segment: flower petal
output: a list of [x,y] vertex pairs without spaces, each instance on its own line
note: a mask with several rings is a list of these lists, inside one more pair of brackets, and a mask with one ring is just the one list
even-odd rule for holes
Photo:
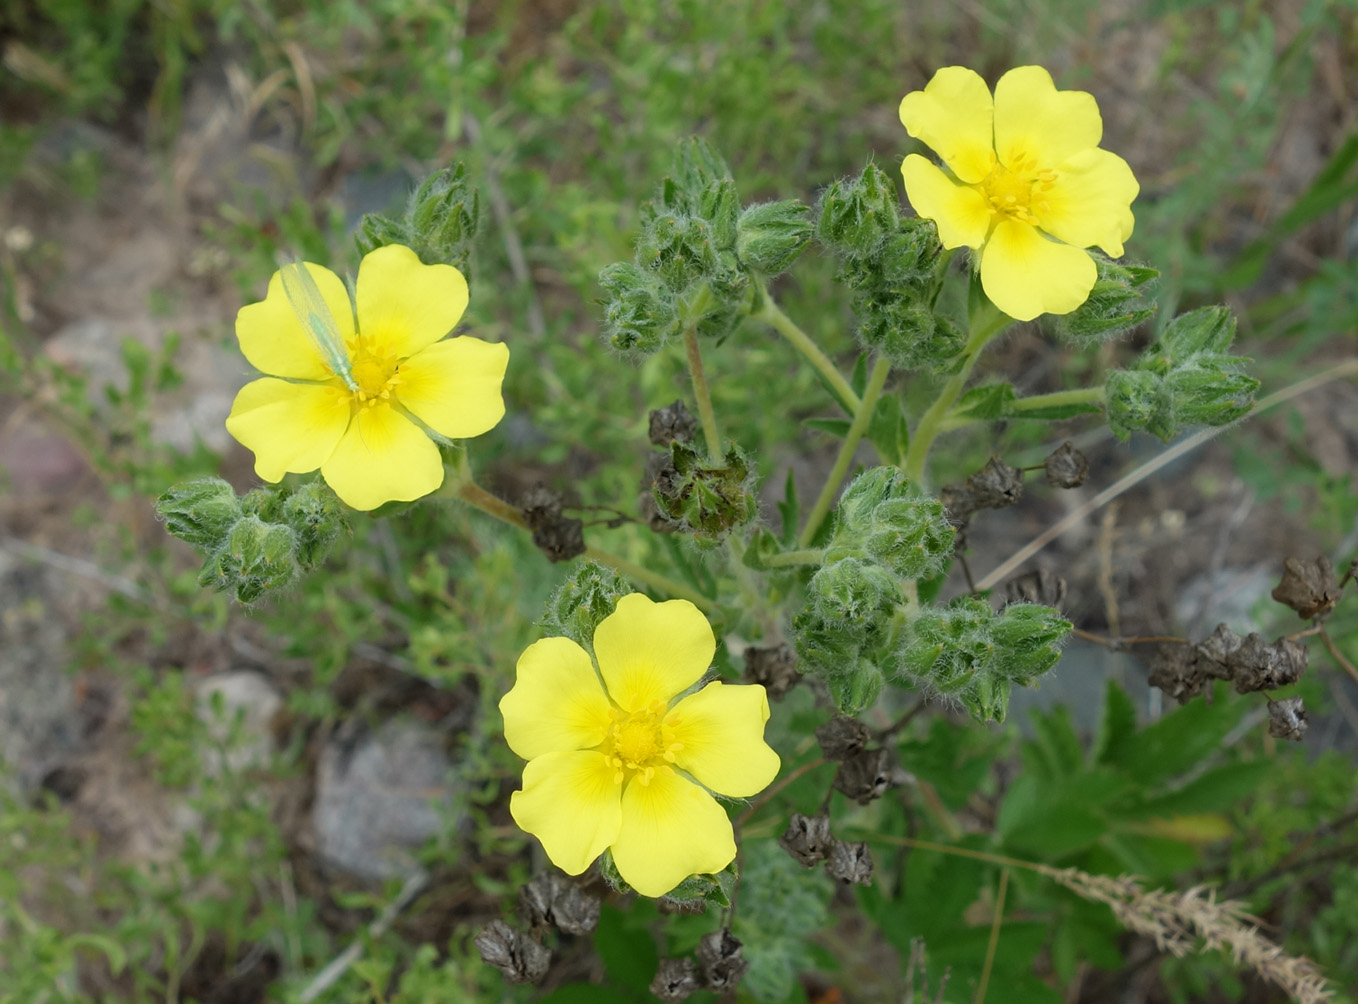
[[1123,253],[1123,241],[1131,236],[1133,222],[1130,205],[1139,192],[1139,185],[1126,161],[1117,155],[1101,149],[1082,151],[1065,161],[1057,170],[1058,177],[1049,189],[1035,188],[1032,203],[1033,210],[1041,227],[1053,236],[1078,247],[1098,246],[1111,256],[1118,257]]
[[[265,300],[240,308],[236,321],[236,333],[242,353],[253,366],[263,373],[280,377],[321,381],[333,376],[314,340],[295,312],[284,290],[280,271],[270,278]],[[354,331],[353,308],[345,283],[333,272],[317,264],[303,262],[330,310],[340,335],[348,340]]]
[[589,654],[571,639],[551,636],[529,646],[518,659],[516,684],[498,703],[504,719],[506,741],[516,754],[529,760],[547,753],[586,749],[602,743],[611,722],[609,702],[595,672]]
[[450,438],[468,438],[487,432],[499,423],[505,412],[501,388],[509,357],[509,348],[502,343],[491,343],[469,336],[459,336],[433,344],[401,363],[398,374],[400,381],[395,394],[400,403],[435,431]]
[[1102,121],[1094,96],[1084,91],[1058,91],[1048,71],[1038,65],[1013,68],[1001,77],[995,89],[994,114],[995,150],[1004,166],[1014,172],[1027,175],[1043,169],[1053,169],[1075,154],[1098,146],[1102,135]]
[[958,178],[967,183],[978,183],[986,177],[994,163],[993,104],[990,92],[984,80],[974,70],[954,65],[938,70],[923,91],[910,92],[902,101],[899,110],[900,118],[910,135],[922,141],[937,153]]
[[1043,313],[1064,314],[1077,309],[1087,298],[1097,277],[1097,269],[1089,254],[1077,247],[1047,239],[1033,226],[1013,220],[1003,220],[996,227],[982,252],[981,276],[984,292],[1001,311],[1018,320],[1031,320]]
[[601,753],[590,751],[549,752],[532,760],[525,767],[522,790],[511,795],[510,812],[515,821],[522,829],[538,838],[551,861],[569,875],[580,875],[619,835],[622,817],[620,784],[615,781],[615,770]]
[[663,765],[644,786],[635,776],[623,790],[621,830],[610,850],[621,877],[640,894],[655,897],[665,895],[691,874],[719,872],[734,859],[736,851],[731,823],[725,811],[708,793]]
[[926,158],[913,153],[903,160],[902,171],[908,199],[918,215],[935,221],[942,246],[949,249],[964,246],[979,248],[984,243],[994,215],[984,195],[973,187],[956,183]]
[[385,403],[377,403],[358,410],[332,455],[322,466],[322,475],[339,497],[352,508],[363,511],[374,509],[388,501],[412,501],[433,492],[443,483],[444,469],[438,448],[413,422]]
[[710,625],[699,609],[687,600],[671,600],[656,604],[643,594],[635,593],[621,597],[615,611],[603,620],[595,630],[593,644],[600,670],[612,700],[627,712],[640,710],[656,701],[665,703],[698,681],[710,665],[715,653],[715,638]]
[[447,264],[425,265],[409,247],[388,244],[367,254],[360,264],[356,286],[359,333],[377,356],[393,355],[403,360],[446,336],[460,320],[469,300],[467,283],[461,272]]
[[750,797],[761,791],[774,780],[780,767],[779,755],[764,742],[764,728],[770,714],[765,688],[759,685],[726,685],[715,681],[676,704],[664,718],[668,738],[683,744],[676,756],[676,764],[711,790],[728,797]]
[[279,482],[287,472],[304,473],[315,470],[330,458],[349,425],[352,409],[348,392],[333,384],[295,383],[266,376],[245,385],[238,393],[225,423],[228,432],[255,455],[255,471],[266,482]]

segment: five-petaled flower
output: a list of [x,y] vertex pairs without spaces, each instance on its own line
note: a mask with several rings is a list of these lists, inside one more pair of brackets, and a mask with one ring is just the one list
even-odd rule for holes
[[1116,258],[1134,229],[1130,206],[1140,188],[1125,160],[1099,147],[1103,125],[1094,97],[1083,91],[1057,91],[1049,73],[1039,66],[1018,67],[1002,75],[992,96],[983,79],[972,70],[956,66],[939,69],[925,89],[905,95],[899,113],[908,132],[938,154],[950,174],[916,153],[905,157],[902,168],[908,198],[920,216],[935,221],[944,248],[968,247],[979,252],[981,281],[986,294],[999,309],[1018,320],[1030,320],[1042,313],[1067,314],[1085,302],[1097,277],[1097,266],[1084,249],[1095,245]]
[[[303,263],[315,293],[307,302],[305,278],[289,291],[283,272],[273,274],[265,300],[240,309],[235,329],[243,355],[266,376],[248,383],[237,395],[225,427],[255,455],[258,476],[275,483],[288,474],[320,470],[325,480],[347,505],[368,511],[390,501],[413,501],[440,487],[445,473],[438,448],[424,429],[446,438],[468,438],[490,431],[505,414],[501,388],[509,354],[507,346],[466,336],[445,339],[468,306],[468,287],[462,274],[451,265],[424,265],[410,248],[390,244],[363,257],[356,281],[356,311],[343,280],[319,264]],[[331,330],[334,346],[316,327]]]
[[731,820],[709,791],[729,797],[751,797],[772,782],[780,767],[779,757],[762,739],[770,708],[763,686],[711,683],[686,697],[678,698],[702,678],[714,657],[715,639],[709,623],[693,604],[682,599],[656,603],[641,594],[628,594],[600,624],[592,637],[598,670],[583,647],[564,637],[545,638],[531,645],[518,660],[516,685],[500,700],[508,745],[527,761],[522,788],[511,797],[511,813],[520,827],[539,838],[552,862],[570,875],[580,874],[607,848],[622,878],[644,896],[663,896],[690,875],[721,871],[736,854]]

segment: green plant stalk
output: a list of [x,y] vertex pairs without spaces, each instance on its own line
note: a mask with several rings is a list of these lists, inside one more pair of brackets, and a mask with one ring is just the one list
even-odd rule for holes
[[[1088,404],[1103,405],[1106,398],[1105,387],[1083,388],[1031,396],[1017,399],[1009,405],[1013,412],[1003,417],[1023,417],[1023,412],[1045,408],[1076,404]],[[940,426],[940,433],[964,428],[991,420],[961,416],[950,410]]]
[[857,412],[860,404],[858,396],[834,364],[803,330],[785,315],[769,295],[765,291],[762,307],[753,315],[754,319],[761,321],[773,327],[806,358],[833,390],[846,411],[852,414]]
[[710,459],[715,463],[719,463],[722,457],[721,440],[709,389],[704,372],[696,330],[691,327],[685,330],[683,338],[687,361]]
[[810,548],[786,552],[773,556],[765,560],[765,565],[772,568],[799,565],[821,564],[824,554],[824,549]]
[[942,430],[949,411],[955,403],[984,347],[1012,322],[1007,316],[997,314],[995,323],[974,326],[963,352],[962,363],[958,371],[949,378],[936,399],[925,412],[911,437],[904,468],[906,474],[913,482],[922,483],[925,466],[934,440]]
[[883,357],[879,356],[874,363],[863,397],[855,410],[853,419],[827,480],[808,517],[798,539],[800,546],[805,549],[809,546],[820,526],[828,514],[859,443],[867,430],[890,368],[889,362]]
[[[687,585],[594,546],[587,546],[585,556],[613,569],[626,577],[674,597],[688,600],[707,614],[715,608],[709,599]],[[456,495],[460,500],[484,513],[519,529],[528,530],[528,525],[519,510],[484,489],[469,478],[457,486]]]

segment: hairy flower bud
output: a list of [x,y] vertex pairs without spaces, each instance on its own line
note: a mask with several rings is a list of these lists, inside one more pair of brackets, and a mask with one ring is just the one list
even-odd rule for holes
[[234,525],[227,537],[225,547],[213,557],[200,574],[200,583],[221,588],[234,588],[237,598],[243,603],[253,602],[267,590],[281,587],[291,582],[299,571],[295,555],[298,536],[291,528],[280,524],[267,523],[255,516],[245,516]]
[[281,519],[296,532],[296,559],[303,570],[311,570],[323,561],[333,543],[348,529],[347,510],[324,481],[317,480],[301,486],[283,501]]
[[241,507],[233,489],[226,481],[215,477],[207,477],[177,484],[158,498],[156,502],[157,514],[165,521],[168,532],[201,550],[210,551],[218,547],[242,515]]
[[410,197],[402,219],[398,220],[375,214],[365,214],[355,235],[355,242],[362,255],[391,244],[405,245],[413,250],[425,265],[451,264],[468,276],[469,252],[479,226],[479,193],[467,181],[465,167],[460,164],[431,173]]
[[1092,252],[1098,271],[1098,277],[1087,300],[1073,312],[1057,316],[1054,330],[1058,336],[1081,347],[1087,347],[1116,337],[1127,332],[1154,316],[1157,308],[1151,297],[1159,272],[1151,268],[1119,264]]
[[600,622],[614,611],[620,598],[633,592],[626,582],[614,571],[588,559],[576,566],[548,601],[542,623],[547,635],[563,635],[590,651],[595,630]]
[[808,218],[808,208],[795,199],[746,207],[739,217],[736,253],[741,262],[767,277],[774,277],[785,271],[802,252],[810,241],[812,226]]
[[831,184],[822,195],[818,208],[817,239],[829,249],[841,255],[870,255],[890,235],[896,233],[900,223],[899,200],[892,180],[876,164],[869,164],[858,178],[840,180]]
[[629,263],[613,263],[599,272],[599,284],[608,295],[604,302],[603,338],[616,350],[634,356],[643,357],[657,351],[671,338],[679,334],[679,318],[676,299],[655,274]]

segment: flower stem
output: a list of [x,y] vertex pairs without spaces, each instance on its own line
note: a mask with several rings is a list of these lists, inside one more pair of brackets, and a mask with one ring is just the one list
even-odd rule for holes
[[959,396],[975,364],[986,344],[1005,329],[1011,321],[1005,315],[985,313],[981,316],[990,323],[975,324],[964,350],[960,368],[945,384],[936,399],[923,415],[911,438],[904,469],[908,477],[914,482],[922,482],[925,466],[933,441],[942,430],[949,411]]
[[[631,579],[674,597],[686,599],[705,612],[711,612],[714,606],[709,599],[687,585],[596,547],[588,546],[585,555]],[[507,524],[526,530],[528,526],[519,510],[482,488],[468,477],[459,484],[456,490],[457,497],[469,505]]]
[[1020,398],[1010,403],[1009,407],[1015,412],[1021,413],[1027,411],[1070,405],[1095,404],[1103,404],[1105,397],[1105,389],[1102,385],[1096,387],[1080,388]]
[[783,313],[771,297],[765,292],[762,306],[754,318],[772,326],[807,359],[831,388],[846,412],[853,414],[858,410],[860,402],[858,396],[833,363],[806,333]]
[[780,567],[809,564],[820,564],[824,555],[824,549],[812,548],[785,552],[765,559],[765,565],[769,567]]
[[890,363],[880,355],[875,362],[862,398],[855,410],[851,424],[826,482],[810,513],[798,539],[798,543],[804,548],[809,547],[832,505],[858,445],[869,426],[879,397],[890,369]]
[[710,459],[714,462],[719,462],[721,458],[721,441],[709,389],[703,367],[696,329],[691,327],[685,331],[683,337],[688,365]]

